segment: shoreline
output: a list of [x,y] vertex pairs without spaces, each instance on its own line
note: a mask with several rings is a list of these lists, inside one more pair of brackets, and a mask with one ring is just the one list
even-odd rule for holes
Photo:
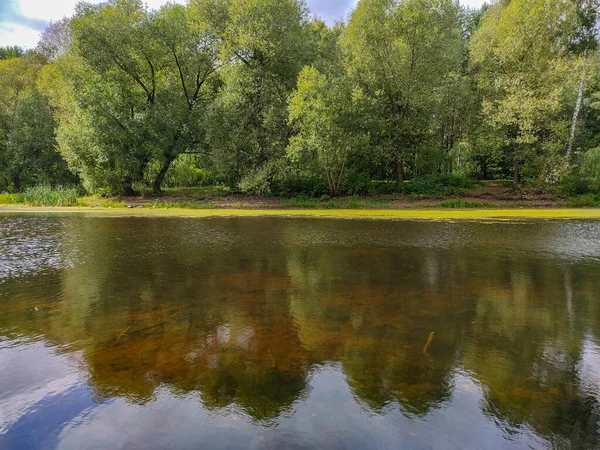
[[92,207],[36,207],[17,205],[0,205],[0,214],[79,214],[87,216],[134,217],[189,217],[204,218],[227,217],[290,217],[391,220],[397,219],[410,220],[466,220],[489,219],[503,220],[520,219],[555,219],[572,220],[583,219],[600,220],[600,209],[531,208],[497,209],[434,209],[430,208],[396,209],[221,209],[149,208],[114,208]]

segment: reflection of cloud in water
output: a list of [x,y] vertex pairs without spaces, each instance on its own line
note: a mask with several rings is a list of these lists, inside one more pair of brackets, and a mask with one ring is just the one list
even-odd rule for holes
[[525,427],[517,434],[500,431],[494,419],[481,412],[480,403],[484,401],[482,389],[465,371],[454,371],[452,382],[454,387],[452,397],[442,409],[432,411],[417,422],[404,415],[396,404],[380,414],[369,413],[368,409],[352,392],[339,365],[327,365],[315,369],[309,377],[308,394],[294,403],[290,412],[264,424],[259,424],[241,410],[234,406],[215,411],[204,408],[195,394],[175,397],[165,390],[157,390],[154,401],[140,408],[121,399],[97,406],[82,418],[75,418],[59,435],[59,447],[66,449],[111,448],[116,449],[136,447],[149,449],[184,448],[193,442],[195,448],[225,449],[304,448],[326,449],[339,448],[362,450],[369,448],[415,448],[448,449],[481,448],[491,449],[520,448],[543,448],[546,444]]
[[590,336],[583,342],[582,357],[579,375],[582,381],[582,384],[588,395],[593,396],[600,402],[600,346],[598,346]]
[[72,354],[67,357],[57,355],[41,343],[37,343],[12,348],[2,347],[0,342],[0,395],[0,435],[8,431],[10,427],[32,411],[42,406],[41,402],[46,401],[50,398],[64,394],[82,383],[74,368],[72,359],[76,358],[78,354]]

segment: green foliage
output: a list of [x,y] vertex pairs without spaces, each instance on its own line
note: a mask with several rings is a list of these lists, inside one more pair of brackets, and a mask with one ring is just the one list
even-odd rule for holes
[[596,193],[600,182],[600,93],[598,37],[598,0],[501,0],[479,10],[466,10],[453,0],[360,0],[346,22],[331,27],[311,16],[303,0],[192,0],[185,5],[170,3],[151,11],[142,0],[110,0],[78,4],[75,14],[48,27],[35,51],[0,47],[0,190],[17,192],[34,185],[63,185],[80,183],[87,192],[105,195],[159,194],[163,187],[196,187],[220,183],[232,192],[290,197],[305,195],[312,199],[322,196],[407,194],[411,196],[457,196],[465,193],[476,179],[505,179],[512,173],[518,189],[574,195]]
[[22,56],[26,53],[25,52],[22,47],[16,46],[11,46],[7,47],[0,47],[0,60],[4,60],[13,58],[17,58]]
[[[450,105],[457,94],[448,92],[464,85],[461,73],[465,47],[459,25],[458,6],[449,0],[434,2],[423,0],[411,0],[399,2],[390,0],[362,0],[352,14],[348,26],[344,31],[341,41],[350,77],[368,101],[364,101],[369,115],[367,123],[373,144],[381,150],[381,162],[393,165],[399,187],[404,179],[404,165],[409,159],[409,154],[433,136],[430,132],[436,125],[445,130],[444,122],[452,117],[451,110],[457,110],[457,105]],[[452,134],[443,132],[446,137]]]
[[474,182],[464,178],[452,175],[429,175],[413,180],[404,184],[401,191],[412,196],[421,195],[448,196],[458,196],[466,194],[469,189],[473,186]]
[[201,204],[185,201],[183,202],[156,202],[146,203],[144,206],[148,208],[161,209],[176,209],[174,208],[183,209],[217,209],[220,207],[216,204]]
[[198,155],[180,155],[173,163],[167,173],[165,180],[165,185],[169,187],[188,187],[201,186],[210,180],[210,176],[208,170],[201,167],[200,166],[201,161]]
[[587,194],[583,195],[568,199],[567,206],[574,208],[596,207],[600,207],[600,194]]
[[466,201],[459,199],[452,200],[448,200],[440,203],[437,206],[441,208],[460,209],[466,209],[487,208],[495,206],[490,202],[473,201]]
[[54,207],[73,206],[77,204],[78,194],[78,188],[60,186],[53,188],[48,185],[38,185],[36,186],[27,188],[22,195],[22,202],[34,206],[50,206]]
[[572,197],[587,194],[600,194],[600,180],[592,178],[588,178],[580,175],[569,175],[563,179],[561,183],[558,187],[559,192],[566,197]]
[[121,201],[110,199],[102,199],[97,205],[103,208],[125,208],[127,207],[127,203]]
[[297,196],[290,199],[284,200],[284,206],[290,208],[313,209],[379,209],[391,206],[390,205],[390,201],[386,199],[381,199],[375,200],[355,198],[350,198],[345,201],[339,200],[330,200],[329,196],[325,195],[318,199],[317,199],[305,195],[301,196]]
[[196,1],[188,7],[168,3],[158,11],[149,11],[139,0],[112,0],[100,5],[80,4],[70,24],[73,50],[55,60],[42,79],[42,84],[58,112],[59,123],[58,138],[59,149],[72,168],[80,174],[87,189],[93,191],[103,188],[115,192],[132,193],[135,182],[151,178],[150,187],[158,193],[171,164],[181,153],[196,150],[204,133],[203,120],[206,105],[214,90],[212,79],[218,64],[219,43],[209,17],[203,16],[203,1]]
[[340,192],[340,188],[349,155],[358,142],[353,132],[357,128],[351,117],[352,103],[351,92],[345,89],[347,85],[343,81],[333,82],[328,81],[327,76],[320,73],[313,67],[305,67],[299,75],[297,89],[291,97],[289,106],[290,114],[290,121],[298,126],[299,131],[292,139],[288,148],[288,152],[291,158],[309,164],[315,164],[317,169],[322,170],[326,177],[330,195],[335,196]]
[[75,178],[69,173],[64,162],[56,152],[54,133],[56,125],[52,111],[46,99],[41,95],[36,86],[36,77],[46,61],[41,55],[31,52],[23,56],[0,61],[0,189],[8,189],[19,192],[24,187],[42,183],[76,182]]
[[293,198],[284,200],[283,204],[286,207],[292,208],[296,208],[309,209],[316,208],[318,204],[318,200],[305,195],[294,197]]
[[[513,176],[516,185],[520,180],[520,167],[526,162],[523,175],[527,177],[540,177],[549,182],[555,182],[561,177],[565,152],[569,135],[570,115],[565,113],[566,105],[574,105],[583,68],[590,63],[583,55],[565,51],[577,34],[579,23],[576,2],[553,0],[515,0],[510,2],[499,1],[488,9],[479,28],[473,37],[470,48],[470,60],[472,73],[483,97],[482,112],[487,125],[495,130],[505,141],[505,149],[513,162]],[[589,68],[585,73],[593,73]]]
[[250,193],[270,193],[284,166],[282,159],[289,141],[290,129],[288,122],[287,97],[294,87],[301,68],[310,61],[312,44],[310,40],[307,11],[303,2],[296,0],[233,0],[229,3],[227,24],[223,37],[221,58],[230,61],[220,72],[223,85],[208,115],[207,141],[211,149],[213,163],[220,177],[231,185]]
[[0,204],[4,205],[11,204],[17,204],[22,203],[22,196],[21,194],[1,193],[0,194]]
[[600,185],[600,147],[597,148],[594,148],[585,153],[581,165],[581,172],[583,176],[588,177],[594,180]]

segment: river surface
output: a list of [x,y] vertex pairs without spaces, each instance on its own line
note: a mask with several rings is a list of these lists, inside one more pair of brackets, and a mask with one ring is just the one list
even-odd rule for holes
[[600,449],[600,222],[584,221],[440,222],[262,218],[130,218],[47,215],[1,214],[0,219],[0,449],[472,449]]

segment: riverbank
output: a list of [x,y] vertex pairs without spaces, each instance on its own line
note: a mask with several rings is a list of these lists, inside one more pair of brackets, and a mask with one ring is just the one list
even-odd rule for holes
[[[97,195],[78,197],[75,189],[52,189],[46,187],[22,194],[0,194],[0,205],[8,205],[13,207],[30,206],[34,207],[51,206],[98,209],[199,210],[274,211],[276,215],[284,211],[306,210],[313,211],[337,211],[337,215],[346,210],[387,211],[402,211],[394,214],[418,214],[413,211],[458,210],[515,210],[550,210],[600,208],[600,195],[589,194],[572,197],[562,197],[555,194],[532,193],[525,191],[516,191],[506,183],[485,183],[481,182],[468,191],[451,195],[427,193],[422,195],[397,194],[365,196],[343,196],[332,198],[328,196],[314,197],[303,195],[292,197],[282,197],[252,196],[234,192],[224,187],[204,187],[169,189],[158,196],[148,193],[144,195],[125,197],[104,197]],[[226,212],[219,215],[230,214]],[[441,215],[447,216],[447,212]]]
[[367,219],[441,220],[532,219],[591,219],[600,220],[600,209],[448,209],[330,209],[326,210],[290,209],[196,209],[174,208],[138,208],[66,207],[34,207],[15,205],[0,205],[0,214],[80,214],[88,216],[141,217],[197,217],[201,218],[220,217],[297,217]]

